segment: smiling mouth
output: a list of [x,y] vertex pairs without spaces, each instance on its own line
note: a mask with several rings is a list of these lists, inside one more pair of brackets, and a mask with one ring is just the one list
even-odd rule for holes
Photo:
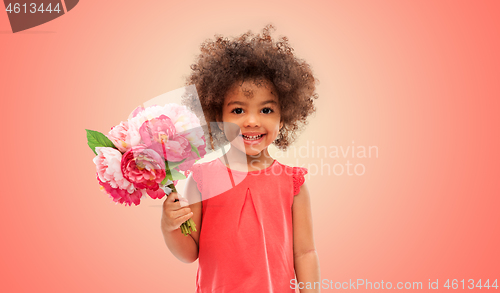
[[241,136],[246,140],[257,140],[261,138],[264,134],[259,135],[253,136],[239,135]]

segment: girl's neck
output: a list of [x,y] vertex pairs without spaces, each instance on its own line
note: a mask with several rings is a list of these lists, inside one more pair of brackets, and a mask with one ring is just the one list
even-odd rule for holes
[[274,160],[270,155],[267,147],[258,154],[254,156],[243,153],[235,147],[232,146],[222,159],[224,163],[234,169],[243,169],[247,168],[249,172],[252,171],[264,169],[272,165]]

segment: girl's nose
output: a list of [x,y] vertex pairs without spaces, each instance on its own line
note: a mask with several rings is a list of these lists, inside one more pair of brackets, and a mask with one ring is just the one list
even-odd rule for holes
[[251,113],[247,115],[244,125],[246,127],[260,127],[260,122],[259,115],[257,114],[253,114]]

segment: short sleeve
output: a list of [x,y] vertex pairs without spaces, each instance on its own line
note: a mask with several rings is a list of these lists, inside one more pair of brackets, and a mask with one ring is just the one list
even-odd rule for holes
[[185,172],[185,175],[187,175],[191,174],[194,181],[196,182],[198,190],[199,190],[201,194],[202,190],[203,182],[202,170],[201,166],[198,164],[194,164],[191,168],[191,169]]
[[292,171],[293,185],[293,194],[294,196],[298,194],[300,191],[300,187],[305,181],[304,174],[305,176],[308,172],[309,171],[305,168],[301,167],[293,167]]

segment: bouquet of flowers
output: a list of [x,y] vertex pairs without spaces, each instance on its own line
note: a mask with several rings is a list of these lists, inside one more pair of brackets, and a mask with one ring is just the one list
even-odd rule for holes
[[[87,129],[87,138],[89,147],[93,150],[96,156],[93,160],[96,165],[98,182],[103,190],[117,203],[128,205],[134,204],[138,206],[141,198],[148,196],[154,199],[159,199],[173,191],[177,192],[175,188],[177,181],[187,177],[180,172],[189,170],[196,160],[201,159],[206,153],[206,143],[203,130],[200,126],[200,120],[184,106],[171,103],[164,106],[137,107],[132,113],[129,119],[111,128],[107,135]],[[181,225],[181,229],[185,236],[196,230],[194,221],[190,219]]]

